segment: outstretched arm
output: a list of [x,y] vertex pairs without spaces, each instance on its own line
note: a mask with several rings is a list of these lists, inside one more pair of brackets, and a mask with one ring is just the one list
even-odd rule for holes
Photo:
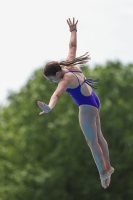
[[76,23],[74,17],[72,22],[70,18],[67,20],[67,24],[68,23],[71,34],[69,44],[69,50],[68,55],[66,59],[67,61],[72,60],[76,57],[77,42],[77,25],[78,21],[77,19]]
[[69,85],[69,81],[70,82],[68,77],[66,77],[61,81],[60,81],[57,88],[51,97],[48,105],[43,102],[37,101],[38,106],[42,109],[42,112],[39,113],[39,115],[46,114],[44,113],[49,113],[55,106],[58,100],[65,92]]

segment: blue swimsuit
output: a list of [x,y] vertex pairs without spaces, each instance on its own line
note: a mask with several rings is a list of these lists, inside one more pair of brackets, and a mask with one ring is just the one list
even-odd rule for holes
[[81,86],[85,83],[92,87],[92,88],[96,89],[97,87],[91,84],[95,83],[99,83],[99,80],[87,79],[84,77],[84,80],[82,84],[80,86],[80,82],[78,78],[74,72],[76,72],[83,73],[80,71],[76,70],[72,70],[66,69],[69,71],[64,73],[64,74],[67,73],[72,72],[77,79],[78,79],[79,85],[78,87],[74,88],[70,89],[72,88],[69,88],[65,91],[71,95],[75,102],[78,106],[86,104],[86,105],[90,105],[95,107],[98,108],[100,107],[100,101],[97,96],[95,92],[92,89],[92,92],[90,96],[84,96],[81,92]]

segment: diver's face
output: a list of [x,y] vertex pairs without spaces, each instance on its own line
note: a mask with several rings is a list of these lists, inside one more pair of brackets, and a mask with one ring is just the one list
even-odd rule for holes
[[61,79],[56,76],[47,76],[46,78],[52,83],[59,83],[60,80]]
[[54,75],[46,76],[47,79],[51,82],[55,83],[59,83],[62,78],[62,71],[61,70],[55,73],[57,74]]

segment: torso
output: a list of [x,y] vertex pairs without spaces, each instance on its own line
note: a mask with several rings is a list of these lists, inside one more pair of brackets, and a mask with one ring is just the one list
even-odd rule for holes
[[90,109],[90,106],[92,106],[96,108],[99,108],[100,104],[100,101],[95,93],[92,89],[88,82],[85,81],[89,79],[86,79],[86,78],[79,68],[75,67],[71,68],[67,68],[67,67],[63,69],[64,76],[63,77],[63,78],[67,76],[68,80],[71,80],[68,82],[70,82],[69,86],[66,91],[67,92],[71,95],[75,102],[81,109],[82,110],[86,111],[85,107],[86,108]]
[[[92,88],[87,84],[84,83],[83,85],[82,83],[84,82],[84,75],[83,73],[75,72],[73,73],[75,74],[71,73],[65,73],[65,77],[66,76],[70,77],[70,84],[69,88],[74,89],[72,88],[77,88],[79,85],[79,83],[80,82],[80,86],[82,84],[80,91],[81,89],[81,93],[85,96],[90,96],[92,92]],[[69,70],[76,70],[81,71],[78,67],[74,67]],[[64,69],[65,72],[68,72],[68,69],[70,68],[66,67]],[[79,81],[79,82],[78,83],[78,80],[79,78]],[[77,76],[76,78],[75,75]],[[77,80],[77,77],[78,77],[78,78]]]

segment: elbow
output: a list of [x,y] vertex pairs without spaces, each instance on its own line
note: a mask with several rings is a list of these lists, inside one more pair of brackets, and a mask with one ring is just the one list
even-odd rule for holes
[[57,95],[55,97],[57,101],[59,99],[59,95]]
[[53,94],[51,98],[54,99],[58,99],[59,98],[57,94]]
[[57,100],[62,96],[58,94],[56,96]]
[[53,99],[58,100],[60,96],[57,94],[56,95],[52,95],[52,97]]
[[62,91],[61,93],[59,93],[55,95],[57,100],[63,95]]

